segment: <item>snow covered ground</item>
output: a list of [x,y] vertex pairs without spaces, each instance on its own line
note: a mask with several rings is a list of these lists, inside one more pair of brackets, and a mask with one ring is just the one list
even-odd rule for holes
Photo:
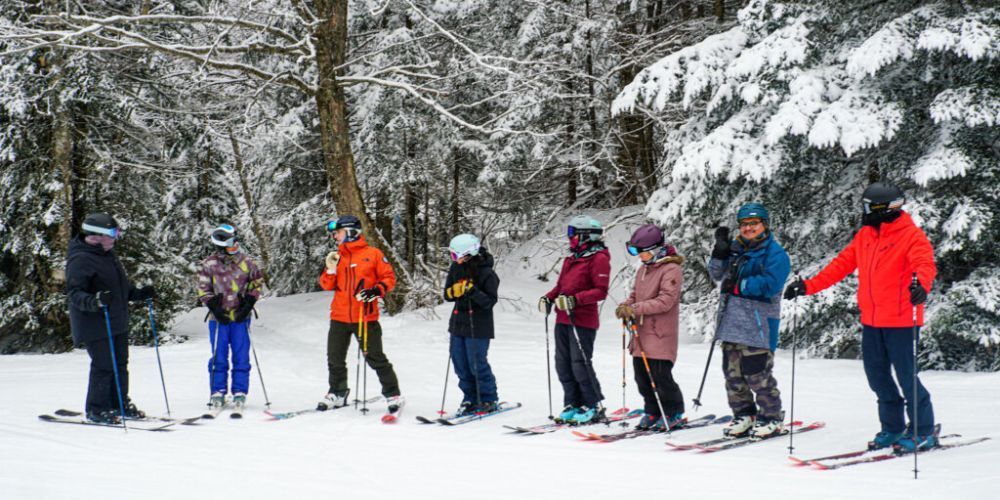
[[[383,319],[386,350],[395,366],[408,403],[399,424],[380,424],[381,402],[366,416],[349,409],[279,421],[266,420],[257,371],[252,372],[249,408],[242,422],[225,418],[165,434],[45,423],[35,417],[62,407],[83,408],[88,359],[83,350],[59,355],[0,356],[0,499],[103,498],[214,498],[231,495],[250,498],[338,497],[360,495],[370,498],[733,498],[996,498],[1000,438],[971,447],[923,455],[920,481],[912,480],[912,460],[904,459],[834,471],[801,470],[788,466],[786,439],[709,455],[668,451],[660,435],[610,444],[582,443],[565,430],[542,436],[511,435],[501,425],[543,423],[548,412],[543,318],[534,308],[535,299],[552,283],[539,283],[518,252],[540,255],[543,244],[510,254],[501,273],[501,300],[497,312],[497,336],[490,355],[503,400],[524,402],[524,409],[455,428],[418,424],[414,415],[433,415],[440,405],[446,360],[448,306]],[[325,344],[329,293],[316,293],[264,300],[252,332],[273,409],[280,411],[311,407],[326,390]],[[825,421],[828,428],[796,438],[797,455],[809,457],[861,447],[877,430],[876,406],[859,361],[800,359],[797,364],[796,419]],[[1000,373],[926,372],[921,376],[933,395],[937,417],[946,432],[972,436],[991,435],[1000,407]],[[173,332],[190,335],[191,341],[160,348],[172,409],[177,417],[202,414],[208,393],[206,365],[210,352],[201,311],[192,311],[174,324]],[[595,362],[609,407],[621,405],[621,336],[611,316],[612,307],[605,307]],[[154,349],[131,348],[132,398],[149,414],[165,414]],[[708,345],[684,343],[675,373],[688,401],[696,394]],[[700,414],[728,412],[717,352],[706,385]],[[775,373],[786,396],[790,387],[791,355],[779,350]],[[673,440],[685,442],[718,435],[718,427],[679,433]],[[453,373],[449,380],[447,409],[453,409],[460,400]],[[629,366],[627,396],[629,407],[640,403]],[[378,392],[377,379],[369,372],[369,396]],[[560,406],[561,390],[554,379],[555,406]],[[555,254],[531,262],[553,261]]]

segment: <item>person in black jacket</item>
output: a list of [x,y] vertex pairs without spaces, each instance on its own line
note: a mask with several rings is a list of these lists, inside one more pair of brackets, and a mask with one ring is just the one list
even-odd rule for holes
[[120,393],[124,401],[126,418],[141,418],[145,416],[128,398],[128,349],[129,314],[127,302],[155,298],[156,292],[152,286],[137,288],[130,283],[123,267],[113,249],[115,242],[121,235],[121,229],[113,217],[105,213],[92,213],[84,219],[81,233],[70,241],[67,253],[66,288],[72,334],[75,345],[85,346],[91,359],[88,390],[85,409],[88,420],[104,423],[120,423],[119,392],[116,386],[112,351],[104,309],[108,316],[121,389]]
[[494,258],[481,245],[477,237],[470,234],[461,234],[452,239],[449,246],[452,262],[445,283],[445,300],[456,303],[449,322],[450,344],[450,353],[463,395],[463,401],[459,409],[459,414],[486,413],[496,410],[498,398],[496,380],[487,359],[490,340],[494,338],[493,307],[498,299],[499,278],[493,269]]

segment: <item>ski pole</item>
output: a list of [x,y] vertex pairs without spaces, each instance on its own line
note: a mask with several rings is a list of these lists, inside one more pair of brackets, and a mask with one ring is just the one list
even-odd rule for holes
[[265,407],[269,409],[271,404],[266,389],[262,372],[262,368],[259,362],[256,352],[254,344],[251,337],[250,319],[248,317],[245,322],[246,331],[247,331],[248,340],[250,344],[260,381],[263,393],[265,397]]
[[147,298],[148,313],[150,321],[151,329],[154,341],[154,346],[156,354],[160,377],[168,416],[171,416],[171,413],[165,382],[159,350],[159,346],[152,298]]
[[[918,479],[918,458],[920,446],[918,419],[918,380],[917,376],[918,372],[918,305],[912,305],[913,327],[913,406],[913,427],[914,451],[914,479]],[[912,273],[912,283],[921,286],[916,273]]]
[[667,416],[664,410],[655,380],[652,375],[650,365],[642,347],[641,341],[636,324],[634,320],[629,320],[629,327],[633,333],[636,345],[639,349],[641,357],[643,361],[644,367],[650,382],[659,411],[664,422],[664,426],[668,435],[672,435],[672,431],[667,420]]
[[364,317],[365,309],[363,301],[361,304],[361,316],[359,320],[361,351],[363,356],[363,361],[365,365],[362,370],[362,399],[360,411],[364,414],[368,413],[367,404],[367,375],[368,371],[367,360],[367,346],[368,322],[364,321]]
[[[218,338],[218,332],[220,324],[217,318],[214,322],[215,326],[214,330],[212,333],[212,357],[210,363],[210,393],[212,393],[214,381],[214,373],[217,360],[216,361]],[[211,407],[211,398],[206,406]]]
[[363,305],[359,303],[359,318],[356,331],[357,349],[357,357],[355,387],[355,393],[354,404],[355,410],[359,410],[358,406],[361,402],[357,395],[360,394],[362,359],[361,355],[362,345],[362,337],[363,333],[362,329],[363,321]]
[[[796,317],[798,310],[798,294],[793,301],[791,325],[792,335],[792,364],[790,410],[790,421],[795,422],[794,412],[795,404],[795,381],[796,369],[797,347],[796,336],[797,332],[795,327]],[[789,455],[793,455],[794,447],[793,442],[795,432],[789,432]],[[800,276],[796,272],[795,279],[796,283],[800,281]]]
[[[622,326],[622,402],[622,409],[626,412],[628,411],[626,404],[626,345],[627,325],[626,321],[623,321]],[[624,420],[619,425],[622,427],[627,427],[628,423]]]
[[[480,386],[478,367],[478,354],[474,351],[471,356],[473,366],[475,386],[476,388],[476,408],[478,412],[482,410]],[[470,327],[470,333],[474,349],[475,351],[475,330],[473,316],[473,304],[471,298],[465,297],[469,304],[468,311],[468,315]],[[466,356],[470,355],[467,347],[465,351]]]
[[585,352],[577,332],[575,322],[573,310],[567,310],[566,312],[571,325],[572,334],[580,351],[582,357],[590,379],[595,397],[599,397],[599,388],[595,373],[590,359]]
[[552,401],[551,367],[551,359],[549,342],[549,317],[551,310],[551,303],[548,303],[546,307],[545,322],[546,357],[547,373],[548,398],[549,408],[549,414],[548,419],[554,420]]
[[441,407],[438,414],[443,416],[447,414],[444,410],[446,399],[447,390],[452,358],[451,359],[450,345],[449,347],[448,358],[446,368],[446,373],[444,387],[442,397]]
[[119,375],[119,368],[117,362],[108,309],[107,305],[102,304],[101,307],[103,311],[108,335],[109,345],[116,388],[118,398],[120,407],[121,422],[124,430],[127,432],[124,404],[124,399],[122,393]]
[[696,410],[702,405],[700,400],[707,376],[715,346],[718,338],[718,331],[721,324],[721,319],[726,307],[728,300],[728,294],[723,294],[721,295],[716,317],[716,328],[712,340],[702,378],[697,396],[693,399],[694,409]]

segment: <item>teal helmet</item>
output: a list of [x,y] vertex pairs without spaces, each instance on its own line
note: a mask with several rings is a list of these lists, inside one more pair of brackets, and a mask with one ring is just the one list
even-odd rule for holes
[[580,234],[580,242],[593,241],[597,241],[601,239],[603,232],[600,221],[592,217],[584,215],[579,215],[574,217],[569,221],[567,231],[567,237],[573,237]]
[[481,244],[479,238],[471,234],[460,234],[451,239],[449,246],[449,250],[452,260],[456,262],[464,256],[475,256],[480,252]]
[[758,218],[766,224],[769,224],[769,212],[763,204],[754,202],[745,204],[739,208],[736,218],[738,222],[750,218]]

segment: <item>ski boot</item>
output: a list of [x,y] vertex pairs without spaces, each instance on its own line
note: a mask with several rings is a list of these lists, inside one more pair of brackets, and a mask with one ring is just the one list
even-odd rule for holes
[[349,393],[349,389],[340,394],[332,392],[326,394],[323,399],[318,402],[316,410],[320,411],[325,411],[339,408],[347,406],[348,404],[347,398]]
[[478,405],[476,409],[476,414],[488,414],[497,411],[498,407],[498,403],[495,401],[490,402],[483,402]]
[[599,404],[592,408],[582,406],[569,422],[577,425],[586,424],[597,422],[602,422],[606,420],[605,415],[605,408]]
[[682,412],[679,412],[666,418],[666,422],[662,419],[656,423],[660,426],[654,430],[663,431],[668,429],[672,430],[681,427],[685,425],[687,421]]
[[473,415],[475,412],[475,406],[473,402],[467,401],[463,401],[456,412],[455,415],[459,417]]
[[135,404],[131,400],[127,398],[125,401],[125,418],[132,420],[137,420],[145,418],[146,414],[137,408]]
[[86,412],[86,419],[89,421],[102,424],[113,425],[121,425],[121,420],[116,410],[104,410],[106,411],[94,412]]
[[392,414],[397,412],[403,407],[405,403],[405,399],[400,395],[388,397],[386,399],[387,409],[388,413]]
[[222,408],[225,404],[225,393],[221,392],[216,392],[211,395],[209,404],[212,410],[218,410]]
[[891,447],[907,435],[905,432],[895,433],[884,431],[880,431],[868,444],[868,449],[873,450],[882,449]]
[[752,428],[754,424],[755,417],[751,415],[743,415],[741,416],[735,416],[731,422],[723,429],[723,434],[725,437],[734,438],[743,437],[747,435]]
[[749,437],[754,440],[760,440],[778,436],[784,432],[784,427],[782,419],[774,419],[758,418],[749,433]]
[[554,419],[557,423],[571,423],[573,419],[579,410],[575,407],[571,405],[566,405],[563,409],[561,413]]
[[245,406],[246,398],[246,393],[235,393],[232,400],[236,412],[241,412]]
[[895,451],[899,453],[912,453],[917,449],[924,451],[935,447],[939,445],[938,438],[936,434],[920,435],[915,436],[911,433],[906,433],[906,435],[899,439],[893,446]]
[[655,430],[654,427],[662,420],[660,416],[647,413],[642,416],[639,422],[635,425],[635,430]]

